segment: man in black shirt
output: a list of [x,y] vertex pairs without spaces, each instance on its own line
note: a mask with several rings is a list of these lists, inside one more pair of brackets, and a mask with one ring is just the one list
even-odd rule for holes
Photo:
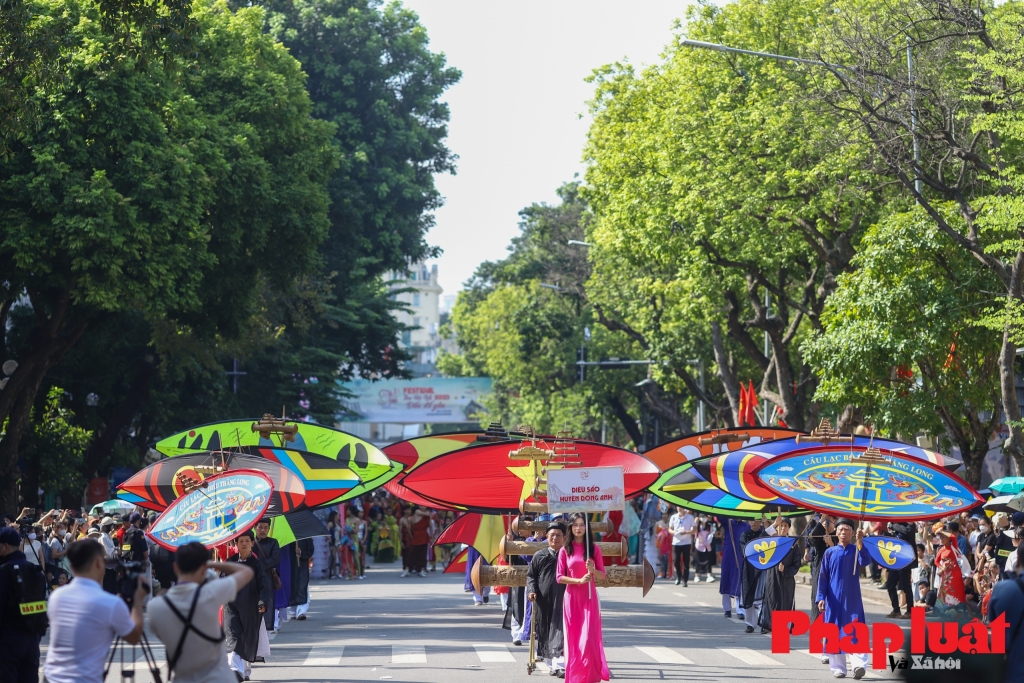
[[[887,617],[892,618],[910,619],[913,602],[911,579],[912,569],[919,567],[916,555],[916,525],[911,522],[902,523],[898,522],[889,522],[886,536],[897,538],[915,551],[914,560],[907,566],[899,570],[888,569],[887,573],[886,586],[893,610]],[[901,613],[897,589],[905,595],[906,613]]]
[[130,526],[125,530],[121,546],[121,558],[125,561],[148,563],[149,557],[148,546],[143,529],[140,526],[143,519],[140,513],[132,513],[129,519]]
[[986,549],[989,555],[995,561],[999,568],[1000,572],[1004,570],[1007,558],[1014,549],[1013,542],[1014,530],[1009,527],[1009,521],[1005,515],[996,515],[996,524],[994,535],[987,540]]
[[[279,577],[275,581],[275,576],[280,577],[279,568],[281,556],[279,541],[269,536],[270,526],[270,518],[264,518],[259,521],[255,527],[256,550],[259,557],[265,574],[272,587],[276,590],[276,585],[280,583]],[[264,614],[266,629],[270,632],[274,631],[275,611],[271,603]]]
[[[40,602],[45,610],[45,579],[39,566],[28,562],[25,555],[19,548],[21,540],[18,530],[11,527],[0,527],[0,683],[37,683],[40,655],[39,643],[40,637],[45,629],[45,614],[32,618],[37,621],[41,619],[43,628],[39,628],[23,615],[23,610]],[[34,586],[43,588],[42,596],[27,596],[26,585],[26,575],[30,581],[35,576]]]

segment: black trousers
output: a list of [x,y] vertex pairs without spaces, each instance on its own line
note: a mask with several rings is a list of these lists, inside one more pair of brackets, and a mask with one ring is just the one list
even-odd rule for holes
[[886,587],[894,611],[900,611],[899,598],[897,594],[897,590],[901,591],[906,593],[908,601],[906,610],[908,613],[913,605],[913,593],[911,583],[911,567],[906,567],[898,571],[890,570],[887,571]]
[[673,558],[676,576],[681,579],[684,583],[688,582],[690,566],[690,557],[692,545],[688,544],[685,545],[673,545]]
[[414,545],[409,548],[408,561],[409,568],[411,572],[419,572],[426,569],[427,561],[427,556],[428,544]]
[[0,634],[0,683],[38,683],[38,672],[40,661],[39,637],[26,631],[9,629],[1,629]]

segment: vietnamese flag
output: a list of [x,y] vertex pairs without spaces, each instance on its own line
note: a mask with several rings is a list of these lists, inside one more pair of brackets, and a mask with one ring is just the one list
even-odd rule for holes
[[460,516],[440,534],[434,545],[445,545],[459,543],[463,543],[474,548],[488,563],[493,564],[500,553],[500,541],[509,529],[509,518],[498,515],[485,515],[474,513],[468,513]]
[[[430,460],[418,466],[401,480],[402,485],[427,499],[481,513],[499,514],[517,511],[522,500],[535,500],[532,493],[537,484],[538,469],[533,460],[511,460],[509,454],[527,442],[498,442],[477,444]],[[571,467],[622,467],[624,476],[625,498],[631,498],[640,494],[657,479],[661,472],[654,463],[638,453],[596,442],[577,440],[572,442],[578,460]],[[538,447],[551,449],[555,444],[537,440]],[[548,470],[563,467],[557,463],[548,463]]]

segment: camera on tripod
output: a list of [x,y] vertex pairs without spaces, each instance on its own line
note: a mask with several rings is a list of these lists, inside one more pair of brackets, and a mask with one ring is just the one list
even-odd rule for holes
[[[129,561],[118,559],[110,559],[105,562],[108,573],[116,572],[116,580],[109,583],[105,581],[105,587],[108,591],[118,595],[127,603],[130,610],[133,606],[134,596],[138,583],[139,576],[145,576],[145,563],[141,561]],[[148,588],[148,582],[144,577],[143,585]]]
[[18,520],[19,527],[19,531],[23,539],[28,539],[28,535],[32,532],[33,525],[36,523],[36,519],[31,517],[25,517]]

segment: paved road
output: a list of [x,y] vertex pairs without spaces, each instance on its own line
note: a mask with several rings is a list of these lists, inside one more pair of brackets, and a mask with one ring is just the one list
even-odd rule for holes
[[[308,620],[288,622],[272,640],[272,656],[267,663],[254,666],[253,681],[391,681],[417,683],[496,683],[548,679],[542,664],[530,680],[526,675],[527,646],[513,647],[508,632],[500,629],[501,614],[496,595],[488,605],[476,607],[462,588],[462,577],[437,573],[427,577],[400,578],[398,568],[374,567],[364,581],[316,581]],[[833,681],[827,666],[806,652],[807,638],[794,639],[795,647],[805,651],[786,654],[770,653],[770,636],[744,633],[742,621],[724,619],[717,583],[691,583],[687,589],[660,580],[645,600],[638,589],[601,589],[606,651],[613,680],[729,682],[752,680]],[[865,604],[869,621],[880,620],[889,608],[877,602]],[[798,607],[809,607],[809,588],[797,585]],[[870,671],[864,680],[893,679],[889,671]],[[140,658],[136,679],[140,683],[152,681]],[[154,650],[162,665],[165,655],[158,642]],[[118,678],[116,663],[110,681]]]

